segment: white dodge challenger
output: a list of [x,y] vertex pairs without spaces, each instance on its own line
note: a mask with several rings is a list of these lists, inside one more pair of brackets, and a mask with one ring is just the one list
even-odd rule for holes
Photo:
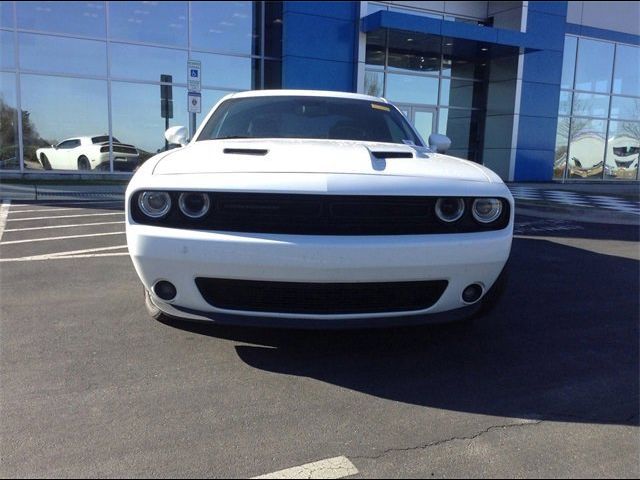
[[151,157],[132,178],[126,193],[127,241],[131,259],[143,284],[147,309],[157,319],[175,318],[227,324],[305,328],[366,327],[457,320],[476,316],[494,306],[504,285],[505,269],[512,243],[514,206],[512,194],[496,174],[479,164],[437,153],[448,147],[446,136],[431,135],[429,148],[397,108],[384,99],[364,95],[315,91],[277,90],[228,94],[212,109],[189,142],[184,127],[169,128],[166,138],[183,146]]

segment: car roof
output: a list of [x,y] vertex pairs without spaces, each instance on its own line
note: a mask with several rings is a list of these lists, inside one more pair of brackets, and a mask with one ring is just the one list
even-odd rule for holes
[[320,97],[345,98],[388,103],[386,99],[379,97],[361,94],[335,91],[311,90],[279,89],[275,89],[271,90],[254,90],[234,93],[226,97],[229,98],[241,98],[256,97],[279,96],[297,96]]

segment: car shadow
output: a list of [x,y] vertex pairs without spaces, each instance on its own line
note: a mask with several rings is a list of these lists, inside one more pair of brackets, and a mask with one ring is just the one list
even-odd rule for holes
[[490,315],[471,324],[453,324],[372,330],[322,331],[279,330],[231,327],[194,323],[170,322],[171,326],[242,343],[235,347],[240,360],[257,369],[288,375],[302,376],[394,401],[464,412],[519,418],[629,425],[638,425],[639,387],[639,261],[596,253],[539,239],[516,239],[512,248],[509,283],[504,298]]

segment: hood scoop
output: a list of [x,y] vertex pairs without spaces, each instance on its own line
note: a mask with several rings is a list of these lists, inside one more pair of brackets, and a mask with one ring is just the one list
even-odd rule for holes
[[264,156],[268,153],[267,149],[243,148],[224,148],[223,153],[226,154],[254,155],[260,156]]
[[394,151],[371,151],[371,154],[376,158],[380,159],[401,158],[414,158],[414,154],[410,152]]

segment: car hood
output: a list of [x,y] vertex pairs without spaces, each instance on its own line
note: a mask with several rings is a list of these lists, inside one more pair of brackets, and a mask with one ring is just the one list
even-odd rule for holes
[[486,182],[493,181],[484,168],[472,162],[445,155],[433,153],[423,147],[384,143],[326,140],[264,139],[212,140],[194,142],[163,157],[156,165],[153,174],[160,175],[233,173],[287,173],[350,174],[388,176],[406,176]]

